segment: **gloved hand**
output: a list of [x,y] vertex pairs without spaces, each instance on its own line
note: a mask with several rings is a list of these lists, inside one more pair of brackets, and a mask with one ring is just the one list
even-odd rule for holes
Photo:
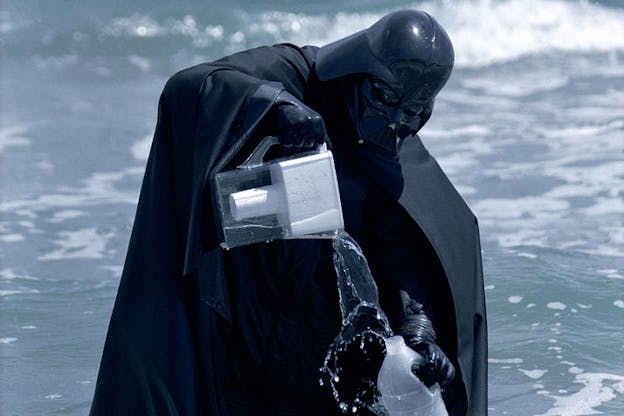
[[414,363],[412,367],[412,371],[423,383],[429,387],[438,382],[442,388],[448,385],[453,381],[455,374],[455,370],[452,363],[435,341],[436,334],[430,321],[422,309],[422,305],[410,298],[408,293],[401,289],[400,293],[403,313],[403,317],[398,332],[404,339],[407,345],[418,353],[423,357],[423,361]]
[[325,142],[327,136],[322,116],[304,104],[291,94],[285,91],[280,94],[276,103],[273,109],[274,119],[277,130],[277,137],[286,150],[296,152],[306,150],[310,150]]

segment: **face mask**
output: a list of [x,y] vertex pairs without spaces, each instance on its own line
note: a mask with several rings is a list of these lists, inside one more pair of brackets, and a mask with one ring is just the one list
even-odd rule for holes
[[383,81],[369,78],[362,78],[355,81],[352,100],[349,110],[359,139],[376,144],[397,155],[402,141],[409,136],[416,133],[421,124],[421,114],[426,103],[421,100],[407,99],[401,99],[401,89],[393,88]]

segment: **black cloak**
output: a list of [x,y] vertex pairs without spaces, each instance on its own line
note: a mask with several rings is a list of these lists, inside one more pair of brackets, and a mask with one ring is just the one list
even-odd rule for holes
[[[254,359],[270,363],[263,376],[280,369],[279,356],[267,360],[261,347],[255,351],[249,340],[259,340],[260,346],[284,338],[263,314],[267,311],[301,307],[314,316],[312,328],[293,336],[304,347],[318,337],[324,349],[339,329],[335,281],[319,280],[319,276],[327,276],[331,244],[318,240],[265,243],[225,251],[219,247],[220,233],[213,213],[212,180],[216,172],[236,166],[255,146],[270,109],[284,89],[314,108],[320,106],[313,63],[318,48],[281,45],[253,49],[178,72],[167,82],[159,102],[158,120],[146,169],[125,264],[107,336],[90,414],[96,415],[178,414],[183,415],[290,414],[327,414],[310,386],[311,398],[302,410],[293,411],[266,403],[266,408],[236,410],[232,403],[254,393],[241,391],[239,397],[229,397],[227,384],[236,373],[257,365]],[[487,414],[487,341],[484,294],[477,220],[418,138],[405,144],[400,157],[405,186],[398,203],[378,205],[377,212],[401,212],[410,224],[408,228],[393,223],[381,225],[407,241],[420,234],[420,250],[409,257],[429,259],[428,271],[437,269],[442,278],[431,292],[436,298],[447,299],[437,313],[438,342],[456,364],[461,381],[460,385],[469,416]],[[247,268],[258,265],[269,274],[280,270],[281,265],[266,259],[267,249],[273,258],[286,258],[304,273],[316,274],[313,289],[296,287],[290,293],[298,299],[285,302],[263,287],[261,278],[246,287],[236,282],[236,275],[257,273]],[[382,256],[372,242],[362,245],[374,272],[397,267],[392,257]],[[330,137],[340,129],[326,109],[316,108],[325,117]],[[354,178],[345,174],[340,186],[355,194],[343,196],[343,202],[361,196],[355,185],[352,192],[347,184]],[[359,229],[351,228],[348,202],[344,208],[346,228],[358,240]],[[338,170],[350,156],[335,143]],[[376,277],[384,307],[384,277]],[[324,352],[316,346],[302,361]],[[281,345],[282,350],[297,351],[297,345]],[[323,264],[309,272],[310,261]],[[248,298],[261,303],[253,307],[244,301]],[[247,316],[250,322],[238,323],[239,316]],[[284,383],[297,383],[296,374]],[[294,332],[300,321],[289,325]],[[235,352],[246,348],[240,359]],[[317,293],[329,296],[318,301]],[[401,240],[381,242],[392,245]]]

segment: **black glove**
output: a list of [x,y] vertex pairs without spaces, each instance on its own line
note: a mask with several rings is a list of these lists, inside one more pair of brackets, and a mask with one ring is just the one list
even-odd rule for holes
[[304,150],[311,150],[325,142],[327,136],[322,116],[301,102],[290,93],[284,91],[279,96],[272,110],[277,131],[277,137],[286,150],[296,152]]
[[452,363],[435,341],[436,334],[430,321],[422,309],[422,305],[410,298],[407,292],[401,289],[400,293],[403,313],[403,317],[398,332],[404,339],[407,345],[421,355],[424,359],[423,361],[414,363],[412,367],[412,372],[429,387],[436,383],[443,387],[450,385],[455,376],[455,370]]

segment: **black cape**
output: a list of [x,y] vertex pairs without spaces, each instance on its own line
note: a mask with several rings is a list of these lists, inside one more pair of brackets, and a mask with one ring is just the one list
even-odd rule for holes
[[[316,48],[279,45],[253,49],[213,62],[192,67],[173,76],[164,88],[159,104],[158,120],[144,178],[125,264],[107,335],[91,410],[92,415],[178,414],[229,415],[237,414],[224,398],[230,370],[227,359],[231,346],[228,341],[240,309],[228,277],[229,264],[236,259],[219,247],[220,234],[213,212],[212,179],[218,171],[236,166],[256,145],[263,121],[284,89],[314,108],[314,99],[309,98]],[[435,161],[417,139],[404,145],[401,156],[405,188],[396,207],[406,213],[427,240],[441,268],[450,299],[446,310],[451,334],[443,335],[442,346],[457,364],[467,402],[467,415],[487,414],[487,339],[482,271],[477,221]],[[264,339],[271,336],[261,323],[248,329]],[[334,333],[338,328],[334,321],[328,326]]]

